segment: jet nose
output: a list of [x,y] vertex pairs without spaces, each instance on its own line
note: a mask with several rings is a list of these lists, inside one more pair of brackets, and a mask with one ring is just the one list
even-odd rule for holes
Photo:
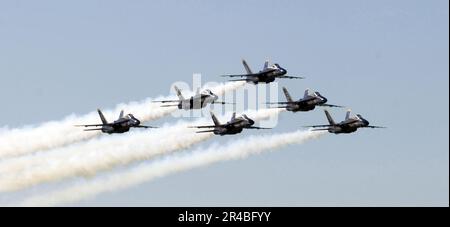
[[250,125],[254,125],[255,123],[255,121],[251,119],[249,119],[249,121]]

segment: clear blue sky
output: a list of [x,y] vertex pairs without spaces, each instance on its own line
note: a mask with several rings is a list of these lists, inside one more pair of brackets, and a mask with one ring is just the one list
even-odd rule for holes
[[[254,68],[260,67],[266,58],[278,62],[295,75],[306,75],[308,79],[294,82],[281,81],[279,86],[288,86],[293,96],[301,96],[307,87],[318,90],[334,103],[349,106],[375,124],[389,126],[387,130],[363,130],[351,135],[330,136],[301,146],[291,146],[276,153],[266,154],[240,161],[228,162],[177,174],[121,191],[101,195],[93,199],[72,205],[281,205],[303,206],[338,205],[449,205],[449,64],[449,2],[445,0],[299,1],[88,1],[11,1],[0,1],[0,126],[8,125],[14,127],[59,119],[71,113],[87,113],[100,106],[111,107],[119,103],[167,94],[172,83],[180,80],[190,82],[192,73],[202,73],[204,79],[221,81],[217,75],[244,71],[239,60],[245,57]],[[293,131],[306,124],[325,122],[323,113],[319,111],[282,115],[278,126],[273,132]],[[344,111],[333,110],[336,119],[343,118]],[[225,142],[234,137],[226,137],[214,141]],[[167,117],[159,122],[172,121]]]

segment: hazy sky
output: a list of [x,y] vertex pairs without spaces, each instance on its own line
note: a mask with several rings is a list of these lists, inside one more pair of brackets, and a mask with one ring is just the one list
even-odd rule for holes
[[[7,1],[0,1],[0,126],[16,127],[59,119],[72,113],[83,114],[100,107],[112,107],[116,104],[169,93],[170,85],[176,81],[191,82],[193,73],[201,73],[206,81],[224,81],[217,75],[245,72],[239,60],[246,58],[255,71],[261,67],[266,58],[281,64],[293,75],[305,75],[307,79],[299,81],[280,81],[279,86],[287,86],[294,97],[299,98],[307,87],[320,91],[331,103],[349,106],[374,124],[388,126],[385,130],[362,130],[350,135],[328,135],[319,140],[238,161],[226,162],[173,175],[121,191],[103,194],[93,199],[69,205],[121,205],[140,206],[204,205],[269,206],[434,205],[449,206],[449,64],[449,2],[445,0],[299,1],[166,1]],[[304,125],[326,122],[321,109],[307,113],[283,113],[277,127],[269,133],[293,131]],[[216,138],[202,146],[217,142],[225,143],[237,137]],[[337,121],[344,117],[344,110],[332,109]],[[168,117],[154,123],[170,122],[172,118]],[[242,137],[253,133],[245,132]]]

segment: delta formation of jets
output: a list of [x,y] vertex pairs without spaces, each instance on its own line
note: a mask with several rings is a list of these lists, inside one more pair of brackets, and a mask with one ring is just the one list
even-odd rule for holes
[[[343,106],[327,104],[328,99],[321,95],[319,92],[306,89],[303,98],[298,100],[294,100],[289,93],[287,88],[283,87],[283,91],[286,98],[286,102],[268,102],[269,108],[281,108],[291,112],[304,112],[314,110],[317,106],[326,107],[334,107],[343,108]],[[270,83],[275,81],[275,79],[304,79],[304,77],[288,76],[287,71],[278,64],[269,65],[269,61],[265,61],[263,69],[254,74],[245,60],[241,60],[247,74],[225,75],[221,75],[224,77],[239,77],[242,79],[233,79],[229,81],[243,81],[254,84],[263,83]],[[233,113],[231,120],[222,125],[212,111],[211,115],[214,125],[194,126],[190,126],[190,128],[204,129],[200,131],[196,133],[213,133],[216,135],[228,135],[239,134],[245,129],[271,129],[253,126],[256,122],[244,114],[238,117]],[[221,101],[218,101],[219,97],[208,89],[201,92],[197,90],[195,95],[185,99],[181,90],[175,86],[174,87],[179,100],[169,100],[153,101],[165,104],[160,107],[176,107],[183,110],[201,109],[205,107],[209,104],[235,104]],[[349,133],[353,133],[359,128],[385,128],[381,126],[373,126],[359,114],[352,116],[350,110],[347,111],[345,120],[336,124],[328,111],[324,110],[326,116],[329,124],[320,125],[304,126],[310,128],[314,131],[327,131],[334,134]],[[156,128],[158,127],[140,125],[141,122],[131,114],[124,116],[124,111],[122,110],[117,120],[109,124],[102,112],[98,109],[98,113],[102,122],[101,124],[76,125],[78,127],[95,127],[83,130],[86,131],[99,131],[110,134],[127,132],[132,128]]]

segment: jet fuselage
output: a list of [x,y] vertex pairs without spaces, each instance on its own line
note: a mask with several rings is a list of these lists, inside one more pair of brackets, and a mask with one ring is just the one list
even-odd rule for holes
[[221,127],[216,127],[214,133],[214,134],[223,136],[224,135],[231,135],[238,134],[242,132],[244,128],[247,128],[252,126],[256,123],[254,121],[250,119],[246,119],[242,117],[240,117],[230,121],[225,125]]
[[358,130],[358,128],[365,127],[369,126],[370,123],[365,119],[360,116],[362,115],[358,115],[358,118],[360,119],[355,118],[351,118],[347,120],[341,122],[335,125],[330,127],[328,130],[328,132],[336,134],[345,134],[352,133]]
[[102,132],[110,134],[117,133],[124,133],[129,131],[131,127],[139,126],[141,122],[132,115],[130,113],[127,118],[121,118],[115,121],[110,125],[106,125],[102,126]]
[[200,94],[202,95],[197,95],[188,99],[180,101],[180,102],[178,105],[178,109],[190,110],[193,109],[201,109],[205,107],[209,104],[213,103],[213,102],[218,100],[218,96],[216,95],[212,95]]
[[306,98],[298,100],[298,101],[292,104],[288,104],[286,108],[286,110],[294,112],[303,111],[301,112],[314,110],[317,105],[325,104],[327,101],[327,99],[325,97],[321,96],[311,96]]
[[275,64],[276,68],[275,69],[271,68],[266,69],[268,70],[263,70],[258,73],[261,75],[255,76],[251,76],[247,78],[248,83],[249,82],[253,82],[254,84],[261,83],[269,83],[274,82],[277,77],[283,76],[287,74],[287,70],[281,67],[277,64]]

